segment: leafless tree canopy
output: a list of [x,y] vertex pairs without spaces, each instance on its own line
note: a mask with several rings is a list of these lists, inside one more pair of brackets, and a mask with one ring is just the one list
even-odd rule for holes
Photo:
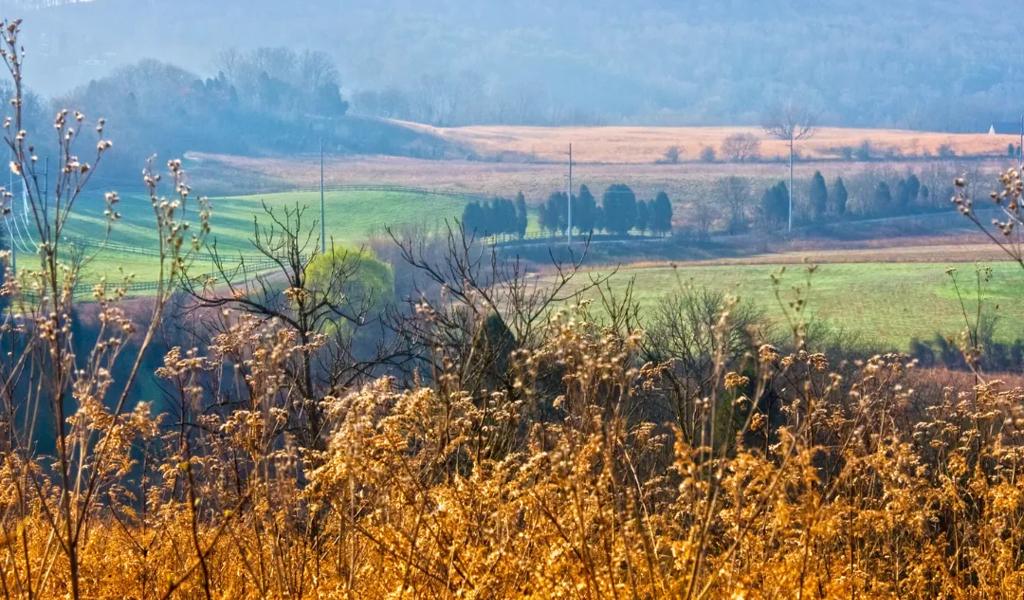
[[749,227],[750,217],[749,213],[753,203],[749,180],[736,176],[728,176],[717,181],[715,187],[716,202],[726,208],[728,220],[727,226],[730,233],[738,233]]
[[736,162],[745,162],[760,159],[760,140],[754,135],[750,133],[738,133],[727,137],[723,142],[721,148],[721,153],[723,158],[729,161]]
[[699,238],[704,239],[709,236],[712,228],[720,216],[720,208],[713,198],[706,196],[701,196],[693,202],[693,212],[692,223],[694,228],[694,232]]
[[[698,439],[701,434],[696,430],[703,426],[695,419],[701,399],[711,396],[720,376],[716,371],[723,361],[734,367],[741,365],[745,354],[755,351],[758,337],[762,335],[765,321],[763,313],[748,303],[733,303],[721,292],[681,283],[677,291],[662,298],[647,324],[647,331],[641,351],[644,359],[652,363],[665,365],[663,372],[665,385],[663,391],[671,405],[681,432],[686,439]],[[726,310],[731,317],[725,322],[720,318]]]
[[678,146],[670,146],[665,152],[663,158],[661,162],[668,164],[677,164],[680,160],[682,153],[682,149]]
[[418,364],[425,372],[438,373],[450,369],[450,365],[461,365],[459,380],[464,389],[476,393],[486,388],[514,390],[514,376],[503,368],[512,349],[533,348],[538,342],[537,336],[554,308],[579,299],[585,294],[608,280],[609,274],[577,282],[588,248],[564,261],[551,255],[550,278],[543,282],[528,271],[526,263],[518,258],[506,258],[481,243],[458,224],[449,224],[437,238],[411,238],[389,229],[388,233],[399,250],[401,260],[413,272],[409,278],[415,282],[408,294],[408,308],[396,307],[389,317],[389,327],[411,347],[419,349]]
[[766,133],[774,138],[791,142],[808,138],[814,134],[816,118],[813,112],[807,107],[792,102],[788,102],[771,110],[764,119],[763,127]]
[[[400,364],[408,353],[397,340],[383,335],[377,298],[370,289],[360,293],[361,253],[334,246],[332,239],[321,253],[317,221],[307,221],[304,206],[273,208],[263,204],[263,214],[253,219],[252,247],[262,259],[253,265],[243,257],[221,254],[215,243],[208,247],[215,273],[181,277],[181,286],[192,301],[190,312],[205,319],[204,328],[213,335],[222,335],[248,315],[253,323],[270,324],[296,339],[299,348],[281,366],[284,377],[290,382],[284,403],[288,419],[283,425],[306,448],[320,447],[323,416],[313,398],[340,393],[381,374],[383,368]],[[230,356],[245,374],[247,356]]]

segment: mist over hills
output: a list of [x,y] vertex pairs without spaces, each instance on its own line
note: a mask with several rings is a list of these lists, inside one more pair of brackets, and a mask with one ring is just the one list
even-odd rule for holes
[[309,0],[299,3],[253,0],[98,0],[30,10],[12,2],[0,3],[0,9],[25,16],[25,39],[31,49],[31,87],[51,97],[144,58],[157,58],[204,77],[216,76],[223,50],[282,46],[323,51],[337,63],[343,92],[355,113],[412,119],[447,125],[471,123],[630,123],[671,124],[757,123],[767,106],[794,97],[812,106],[827,124],[974,131],[1019,115],[1024,94],[1024,45],[1013,22],[1005,17],[1006,1],[911,0],[903,2],[819,0],[725,1],[691,3],[660,0],[617,1],[599,0],[468,2],[461,0],[382,0],[375,2]]

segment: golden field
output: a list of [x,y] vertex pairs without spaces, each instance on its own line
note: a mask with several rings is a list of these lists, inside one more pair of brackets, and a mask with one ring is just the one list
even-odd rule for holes
[[[626,182],[642,196],[665,190],[677,202],[707,193],[716,180],[730,176],[747,177],[756,188],[788,177],[786,142],[772,139],[757,127],[549,127],[481,126],[442,128],[402,121],[402,125],[441,137],[456,146],[444,160],[375,155],[327,156],[324,176],[327,186],[394,185],[438,191],[508,196],[522,190],[530,203],[542,201],[554,190],[565,189],[568,144],[573,143],[574,185],[585,184],[597,193],[613,183]],[[800,161],[795,166],[796,179],[807,179],[818,170],[830,181],[839,175],[845,179],[863,172],[922,172],[946,166],[991,175],[1006,165],[1007,146],[1017,140],[1014,135],[960,134],[883,129],[819,128],[811,138],[797,142]],[[320,179],[319,155],[249,156],[194,152],[188,154],[194,168],[216,174],[216,182],[255,192],[318,187]],[[758,137],[761,159],[755,162],[727,162],[720,148],[727,137],[741,133]],[[842,159],[842,148],[856,148],[868,142],[872,160]],[[714,148],[719,158],[713,163],[698,160],[704,147]],[[665,163],[664,154],[671,146],[680,148],[679,163]],[[947,145],[956,156],[939,157],[939,149]]]
[[[529,203],[543,201],[552,191],[564,189],[567,179],[566,164],[547,162],[493,162],[461,159],[435,160],[386,156],[330,156],[325,160],[325,181],[328,187],[355,185],[388,185],[407,186],[427,190],[486,195],[512,196],[518,191],[523,191]],[[587,184],[596,195],[613,183],[625,182],[640,195],[648,196],[664,189],[675,200],[695,196],[708,189],[718,179],[734,175],[746,178],[759,185],[768,185],[788,177],[788,165],[777,163],[700,163],[658,164],[650,163],[577,163],[573,171],[574,185]],[[296,188],[313,189],[319,185],[319,156],[255,157],[195,152],[188,155],[193,162],[217,173],[219,183],[229,181],[250,193],[283,191]],[[806,179],[819,169],[829,182],[839,174],[845,178],[867,171],[880,170],[895,172],[915,171],[941,165],[956,166],[960,161],[930,161],[897,160],[883,162],[810,161],[797,163],[794,175],[799,179]],[[971,160],[971,165],[989,176],[1005,165],[1004,159]]]
[[[699,160],[702,148],[709,147],[719,153],[724,141],[731,135],[750,134],[761,140],[761,159],[772,160],[788,157],[788,143],[773,138],[757,127],[676,127],[630,126],[543,127],[529,126],[474,126],[443,128],[415,123],[403,122],[408,127],[429,133],[473,150],[485,158],[510,156],[539,161],[566,161],[568,144],[573,144],[574,160],[583,163],[652,163],[663,159],[667,149],[674,146],[680,148],[680,159],[686,161]],[[1005,155],[1008,144],[1017,142],[1017,135],[959,134],[892,129],[871,129],[823,127],[815,130],[813,136],[798,143],[800,155],[810,159],[838,158],[842,147],[856,148],[866,141],[875,155],[915,157],[938,156],[942,145],[948,145],[958,156]]]

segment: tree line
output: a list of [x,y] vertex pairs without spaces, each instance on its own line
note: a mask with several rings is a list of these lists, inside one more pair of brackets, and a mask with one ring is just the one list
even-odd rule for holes
[[[605,233],[616,235],[627,235],[631,232],[664,235],[672,231],[673,206],[666,192],[661,191],[651,200],[637,199],[635,192],[627,185],[619,183],[608,186],[599,203],[586,184],[580,186],[578,194],[572,194],[572,230],[578,234]],[[468,233],[485,236],[506,234],[524,238],[528,227],[529,216],[524,195],[520,191],[514,200],[499,197],[488,201],[472,201],[464,207],[461,223]],[[569,201],[567,192],[559,191],[550,194],[545,202],[537,207],[537,224],[540,230],[550,235],[564,234],[569,226]]]
[[[840,174],[828,181],[819,170],[808,180],[797,180],[793,196],[794,223],[803,226],[847,219],[895,216],[942,209],[952,194],[950,183],[963,165],[937,167],[920,173],[899,173],[889,170],[868,170],[845,177]],[[758,193],[752,180],[737,176],[718,179],[709,191],[700,194],[693,202],[693,210],[687,214],[688,230],[698,237],[707,237],[714,231],[730,234],[739,234],[758,228],[770,232],[777,232],[786,225],[789,215],[790,191],[787,182],[779,181],[766,186]],[[643,200],[626,184],[618,183],[609,186],[598,199],[584,183],[572,197],[572,230],[578,234],[601,233],[613,235],[645,234],[664,235],[673,231],[673,204],[666,192],[659,191],[653,199]],[[530,219],[535,219],[537,229],[548,235],[565,235],[569,219],[568,195],[564,190],[551,193],[531,214],[522,191],[513,199],[497,197],[490,200],[469,202],[464,208],[461,221],[466,230],[478,236],[507,235],[523,239],[529,228]]]
[[[845,183],[840,175],[836,178],[829,189],[822,174],[816,171],[812,178],[808,187],[808,201],[811,211],[810,221],[819,222],[829,215],[841,217],[846,213],[849,196]],[[781,181],[763,190],[760,200],[760,209],[766,223],[771,226],[780,226],[788,220],[789,214],[789,191],[785,183]]]
[[[808,179],[796,180],[793,196],[793,209],[794,224],[804,226],[860,218],[878,218],[944,210],[953,192],[950,182],[961,172],[970,172],[971,166],[967,164],[933,166],[915,173],[884,169],[870,169],[828,179],[818,170]],[[755,228],[774,233],[785,227],[789,216],[790,191],[787,181],[777,181],[758,189],[755,180],[737,176],[727,176],[719,179],[692,201],[693,210],[688,213],[688,228],[699,237],[705,237],[715,231],[730,234],[743,233]]]
[[[905,177],[901,177],[892,185],[885,179],[878,180],[867,198],[860,198],[862,216],[893,216],[911,213],[930,202],[932,194],[930,188],[922,183],[916,174],[911,173]],[[805,223],[818,223],[829,219],[842,218],[847,215],[850,197],[846,184],[841,176],[836,177],[829,187],[820,171],[816,171],[807,186],[805,200],[800,207],[801,213],[797,221]],[[765,189],[760,200],[761,213],[768,225],[780,225],[788,219],[789,195],[786,184],[782,181]]]
[[[673,206],[668,196],[664,191],[659,192],[653,200],[638,200],[635,193],[628,185],[617,183],[606,188],[599,204],[587,186],[582,184],[578,193],[572,196],[572,224],[574,230],[581,233],[604,232],[616,235],[627,235],[632,231],[643,233],[666,234],[672,231]],[[568,200],[566,192],[553,192],[539,209],[539,226],[544,232],[555,233],[566,230],[568,226]]]
[[500,197],[487,201],[474,201],[467,204],[464,209],[461,222],[467,232],[479,236],[487,236],[505,234],[514,235],[521,239],[526,235],[528,221],[528,214],[524,194],[519,192],[514,201]]
[[[125,66],[51,99],[27,93],[24,119],[33,130],[48,127],[52,114],[64,106],[75,105],[88,115],[116,117],[110,131],[119,139],[108,160],[106,175],[133,176],[140,161],[151,155],[179,155],[191,150],[245,154],[313,151],[322,145],[328,153],[376,153],[433,157],[441,154],[446,144],[435,137],[383,121],[350,115],[348,100],[342,94],[342,79],[336,66],[326,53],[314,51],[297,52],[287,48],[261,48],[246,52],[230,50],[219,54],[215,60],[216,74],[205,78],[170,63],[149,59]],[[0,83],[0,91],[7,99],[13,95],[10,82]]]

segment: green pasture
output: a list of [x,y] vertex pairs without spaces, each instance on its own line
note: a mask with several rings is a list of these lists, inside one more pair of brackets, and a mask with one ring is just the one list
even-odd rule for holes
[[[973,321],[978,297],[974,263],[856,263],[819,265],[812,275],[801,265],[788,265],[778,285],[773,285],[772,274],[778,274],[781,267],[769,265],[694,266],[638,268],[623,267],[612,277],[611,286],[621,292],[632,279],[636,298],[648,316],[667,295],[678,293],[682,285],[704,286],[724,291],[761,308],[773,323],[785,328],[789,303],[797,297],[797,287],[807,303],[807,316],[854,334],[861,344],[905,350],[911,338],[932,339],[937,333],[953,337],[964,329],[964,313],[947,269],[954,269],[969,316]],[[982,286],[980,298],[985,311],[997,318],[996,338],[1004,342],[1024,337],[1024,270],[1012,263],[991,264],[992,274],[990,281]]]
[[[326,234],[341,243],[357,245],[374,235],[382,233],[385,226],[413,226],[430,228],[442,225],[445,220],[461,215],[466,201],[456,197],[412,191],[368,190],[328,191],[325,195]],[[93,281],[104,275],[111,279],[120,278],[122,272],[135,274],[135,281],[151,281],[155,279],[158,265],[156,258],[125,250],[125,246],[134,249],[157,250],[157,242],[153,214],[148,197],[123,195],[119,208],[124,216],[113,227],[108,236],[104,219],[102,193],[80,199],[73,222],[67,233],[69,237],[99,242],[109,238],[111,249],[90,249],[83,253],[90,258],[84,269],[83,280]],[[276,211],[282,217],[285,208],[306,207],[303,219],[304,226],[312,227],[320,218],[320,195],[318,190],[212,198],[213,213],[209,243],[215,242],[221,253],[255,255],[251,242],[254,224],[270,224],[263,205]],[[201,256],[193,268],[202,270],[206,261]]]

